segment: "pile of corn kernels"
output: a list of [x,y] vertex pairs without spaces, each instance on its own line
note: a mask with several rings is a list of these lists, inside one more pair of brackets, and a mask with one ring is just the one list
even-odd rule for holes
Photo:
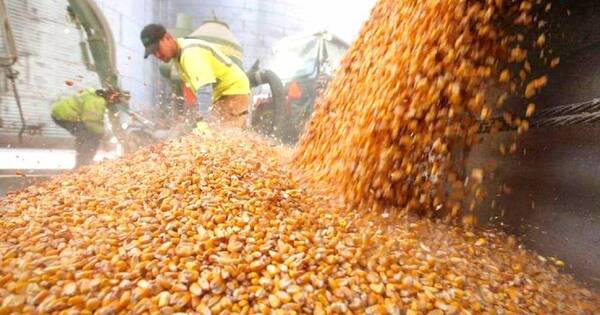
[[[362,208],[386,211],[396,210],[432,214],[442,213],[457,217],[467,198],[470,209],[482,198],[481,182],[485,174],[480,168],[466,173],[460,153],[476,143],[480,122],[486,122],[503,104],[510,93],[530,99],[548,83],[545,76],[535,77],[530,59],[542,64],[541,69],[557,65],[558,60],[550,57],[542,30],[548,25],[540,17],[552,7],[544,1],[496,1],[382,0],[377,4],[359,36],[344,58],[334,80],[318,104],[297,151],[296,164],[311,172],[310,176],[320,181],[329,182],[335,191],[341,191],[347,202]],[[528,121],[506,116],[508,121],[518,126],[520,132],[528,129]],[[492,83],[502,88],[503,93],[490,93],[489,87]],[[535,105],[530,103],[527,110],[528,115],[532,115]],[[530,41],[522,34],[537,36],[537,40]],[[506,29],[522,31],[509,33]]]
[[172,142],[144,149],[133,156],[92,166],[10,195],[0,202],[0,313],[56,314],[270,314],[312,313],[317,314],[494,314],[498,313],[591,314],[598,310],[599,296],[579,286],[570,278],[559,273],[554,264],[518,247],[514,240],[492,232],[469,231],[424,219],[403,218],[391,222],[379,216],[360,215],[338,207],[331,196],[318,193],[296,181],[283,162],[289,153],[247,136],[191,135]]

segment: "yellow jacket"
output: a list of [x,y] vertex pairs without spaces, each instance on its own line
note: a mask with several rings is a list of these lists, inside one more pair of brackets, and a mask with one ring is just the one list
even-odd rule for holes
[[250,93],[249,81],[244,71],[216,47],[210,43],[199,39],[193,39],[181,38],[177,40],[180,50],[180,54],[176,61],[183,82],[195,93],[202,87],[208,84],[213,84],[213,102],[218,100],[224,95],[245,95]]
[[94,88],[89,88],[79,92],[74,96],[63,97],[53,104],[51,115],[54,119],[61,121],[78,122],[83,122],[86,128],[90,131],[101,136],[104,132],[104,114],[106,110],[106,102],[104,98],[97,96]]

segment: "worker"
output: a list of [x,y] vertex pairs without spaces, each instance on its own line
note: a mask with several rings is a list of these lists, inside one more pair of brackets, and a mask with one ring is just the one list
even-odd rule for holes
[[65,129],[75,137],[76,161],[75,168],[91,163],[99,147],[104,134],[104,115],[108,107],[111,107],[120,101],[119,92],[115,90],[98,90],[91,88],[79,91],[76,95],[64,97],[53,103],[52,108],[51,116],[55,123]]
[[185,86],[197,97],[203,94],[204,90],[212,87],[212,108],[210,122],[218,122],[225,126],[234,127],[244,127],[250,101],[250,90],[249,81],[244,71],[227,56],[216,47],[207,41],[190,38],[174,38],[162,25],[154,24],[148,24],[142,31],[140,36],[145,49],[144,58],[153,55],[163,62],[167,63],[174,60]]

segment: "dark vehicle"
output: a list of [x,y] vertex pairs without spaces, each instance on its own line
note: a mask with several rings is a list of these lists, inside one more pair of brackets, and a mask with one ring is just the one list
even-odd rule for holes
[[315,101],[319,93],[331,79],[334,71],[338,66],[349,45],[338,37],[326,31],[313,34],[305,34],[283,38],[275,45],[273,58],[268,62],[268,68],[280,78],[284,86],[284,90],[287,94],[282,104],[277,104],[269,94],[255,94],[251,119],[251,124],[254,129],[264,134],[272,135],[286,143],[296,143],[305,125],[313,111]]

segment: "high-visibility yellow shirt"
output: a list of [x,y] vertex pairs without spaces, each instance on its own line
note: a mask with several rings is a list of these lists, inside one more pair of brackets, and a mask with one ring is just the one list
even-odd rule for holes
[[213,87],[212,102],[219,100],[224,95],[244,95],[250,93],[250,87],[248,78],[242,69],[216,47],[210,43],[199,39],[193,39],[181,38],[176,40],[181,50],[176,63],[183,82],[196,93],[202,87],[211,83]]
[[107,109],[105,99],[96,95],[94,88],[89,88],[80,91],[75,95],[61,98],[52,105],[52,110],[51,115],[55,120],[74,122],[83,122],[86,128],[90,131],[101,136],[104,132],[104,114]]

